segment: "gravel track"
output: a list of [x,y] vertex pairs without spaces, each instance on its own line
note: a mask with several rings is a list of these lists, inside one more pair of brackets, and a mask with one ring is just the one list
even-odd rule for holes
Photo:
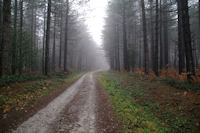
[[[34,116],[30,117],[27,121],[23,122],[17,129],[12,131],[14,133],[96,133],[102,132],[102,133],[106,131],[108,133],[113,132],[117,132],[117,126],[116,126],[112,109],[112,104],[109,100],[108,96],[104,93],[104,89],[97,83],[96,82],[97,80],[94,75],[94,72],[91,72],[84,75],[76,82],[72,86],[68,88],[60,95],[52,101],[44,108],[37,112]],[[102,99],[104,102],[106,103],[102,103]],[[106,122],[108,124],[102,124]],[[109,118],[106,117],[111,117]]]
[[81,85],[86,77],[88,77],[88,74],[86,74],[83,76],[75,83],[60,95],[51,102],[48,105],[33,116],[23,123],[14,131],[11,132],[16,133],[46,133],[48,129],[49,129],[51,124],[60,114],[65,107],[74,97],[77,93],[80,88]]

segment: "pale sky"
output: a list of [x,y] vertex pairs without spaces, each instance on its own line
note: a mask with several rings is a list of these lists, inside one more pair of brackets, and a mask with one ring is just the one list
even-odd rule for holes
[[87,17],[85,22],[88,27],[89,32],[98,46],[102,45],[102,32],[104,25],[104,19],[106,15],[106,11],[108,0],[90,0],[90,2],[88,4],[89,9],[90,7],[89,11],[85,14],[86,16]]

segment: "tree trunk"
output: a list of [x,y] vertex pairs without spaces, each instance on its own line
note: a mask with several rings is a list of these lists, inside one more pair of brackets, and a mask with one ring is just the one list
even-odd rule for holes
[[37,65],[33,63],[35,62],[37,58],[38,48],[38,41],[36,37],[38,36],[36,35],[37,29],[37,8],[35,2],[34,4],[34,8],[33,12],[34,10],[33,19],[33,52],[34,52],[37,54],[33,56],[32,61],[34,61],[30,64],[32,64],[31,67],[31,71],[36,71],[37,69]]
[[[42,58],[42,71],[44,74],[45,68],[45,43],[46,29],[46,6],[45,4],[44,11],[44,18],[43,31],[43,45]],[[43,1],[45,2],[46,0]]]
[[130,70],[129,66],[128,53],[127,38],[126,23],[126,16],[125,7],[125,3],[123,0],[123,54],[124,64],[124,68],[127,72],[128,71]]
[[[198,14],[199,16],[198,15],[199,19],[199,33],[200,31],[200,0],[199,0],[198,5]],[[199,61],[198,63],[199,59],[197,59],[197,67],[199,67]],[[200,50],[198,50],[199,51],[200,53]]]
[[12,50],[12,74],[15,74],[16,72],[16,52],[17,38],[17,14],[18,8],[17,10],[18,6],[17,0],[15,0],[14,13],[14,32],[13,37],[13,41],[12,45],[13,43]]
[[67,6],[66,15],[65,28],[65,39],[64,52],[64,71],[67,71],[67,55],[68,51],[67,53],[68,47],[68,24],[69,10],[69,1],[67,0]]
[[179,2],[181,6],[178,7],[181,8],[182,20],[183,35],[184,41],[185,50],[186,58],[186,67],[188,75],[188,79],[189,79],[193,78],[190,76],[195,75],[194,63],[193,58],[192,50],[191,41],[191,35],[190,28],[189,19],[188,4],[188,0],[178,0],[178,2]]
[[168,30],[168,8],[167,1],[164,1],[164,10],[165,8],[164,13],[164,67],[167,68],[168,68],[168,55],[169,45]]
[[145,74],[148,74],[149,70],[149,60],[148,51],[147,36],[146,20],[146,16],[145,9],[144,0],[141,0],[142,12],[143,27],[143,35],[144,39],[143,37],[144,41],[143,39],[144,43],[144,64]]
[[178,13],[178,44],[179,58],[179,74],[181,74],[183,72],[185,64],[184,61],[185,59],[184,48],[185,50],[184,46],[185,48],[184,44],[183,35],[182,20],[182,15],[181,6],[180,2],[178,2],[179,0],[177,1]]
[[[173,63],[175,68],[177,68],[177,46],[175,46],[175,52],[174,59],[174,63]],[[175,45],[177,45],[176,42]]]
[[31,39],[31,50],[29,58],[29,70],[31,73],[32,69],[33,55],[33,45],[34,41],[33,43],[34,33],[34,1],[30,1],[31,3],[31,22],[30,31],[31,37],[30,35]]
[[2,41],[0,57],[0,76],[2,76],[6,74],[9,74],[8,55],[9,56],[8,52],[10,44],[10,32],[11,28],[10,30],[11,22],[11,0],[4,0],[3,3],[3,24],[2,29],[3,27],[2,32]]
[[114,57],[114,70],[118,71],[117,70],[117,48],[115,43],[113,55]]
[[[139,60],[138,58],[139,62],[139,68],[142,69],[142,39],[140,38],[139,41]],[[140,31],[140,36],[141,38],[141,33]]]
[[119,36],[118,25],[116,25],[116,35],[117,43],[116,41],[117,46],[116,47],[117,51],[116,55],[117,53],[116,57],[116,60],[117,70],[120,71],[120,52],[119,54],[120,48],[120,43]]
[[158,22],[160,24],[160,28],[159,26],[160,30],[159,34],[160,40],[160,69],[164,68],[163,67],[163,54],[164,56],[163,51],[164,47],[163,46],[163,17],[162,4],[162,0],[160,0],[160,21],[159,19],[160,23]]
[[47,22],[46,37],[46,45],[45,50],[46,48],[45,53],[45,72],[44,70],[45,73],[43,74],[48,75],[49,69],[49,50],[50,36],[50,30],[51,16],[51,0],[48,0],[48,5],[47,18]]
[[114,52],[115,51],[111,52],[111,69],[114,70]]
[[195,36],[192,40],[193,48],[194,53],[193,51],[194,63],[194,67],[197,68],[198,67],[198,63],[197,50],[197,45],[195,40],[196,40]]
[[198,13],[199,17],[198,15],[199,19],[198,17],[199,21],[199,32],[200,30],[200,0],[199,0],[198,5]]
[[151,65],[153,70],[154,68],[154,58],[155,60],[154,56],[155,52],[154,53],[155,48],[154,50],[155,45],[154,47],[155,43],[154,45],[155,42],[154,37],[154,26],[153,11],[153,0],[150,0],[150,11],[151,25]]
[[[3,21],[2,23],[3,17],[2,19],[3,15],[3,9],[2,11],[3,7],[3,3],[2,0],[0,0],[0,64],[1,65],[1,60],[2,58],[1,59],[2,53],[2,32],[3,34],[2,30],[3,26],[2,28],[3,25]],[[2,66],[1,66],[0,66],[0,72],[1,74],[2,68]],[[0,76],[1,76],[2,75],[0,75]]]
[[20,3],[20,32],[19,45],[20,43],[19,50],[19,74],[21,75],[22,74],[23,64],[22,49],[23,44],[22,46],[23,41],[22,43],[23,37],[23,0],[21,0]]
[[59,55],[59,67],[61,70],[62,59],[61,61],[62,57],[62,49],[63,37],[62,39],[63,35],[63,29],[62,31],[63,25],[63,14],[61,9],[61,14],[60,27],[60,42]]
[[57,22],[56,17],[56,13],[55,11],[54,22],[54,36],[53,34],[54,38],[53,36],[54,39],[53,44],[52,57],[52,71],[55,72],[55,56],[56,42],[56,20]]
[[81,71],[82,69],[82,51],[81,49],[78,57],[78,70]]
[[158,76],[158,21],[159,15],[158,11],[159,13],[158,8],[158,0],[156,0],[156,19],[155,30],[156,34],[155,41],[155,52],[154,67],[154,71],[157,76]]

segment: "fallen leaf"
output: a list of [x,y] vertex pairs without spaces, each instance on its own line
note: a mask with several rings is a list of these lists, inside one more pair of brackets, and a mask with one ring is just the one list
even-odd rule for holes
[[143,111],[142,108],[139,108],[139,110],[142,114]]
[[3,117],[3,119],[6,119],[7,118],[7,114],[4,114]]
[[43,87],[44,90],[48,89],[46,88],[48,87]]
[[196,126],[199,127],[199,123],[197,121]]

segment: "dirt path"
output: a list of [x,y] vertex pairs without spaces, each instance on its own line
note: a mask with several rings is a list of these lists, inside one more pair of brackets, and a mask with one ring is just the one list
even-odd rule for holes
[[[98,95],[99,92],[102,92],[102,88],[97,84],[95,78],[94,73],[87,73],[82,77],[75,83],[60,95],[51,102],[44,108],[37,113],[19,126],[13,133],[52,133],[56,132],[65,133],[63,132],[70,133],[89,133],[104,132],[108,129],[113,129],[109,131],[112,132],[117,129],[117,125],[114,119],[114,115],[111,108],[107,104],[103,107],[102,112],[99,106],[101,99],[105,99],[106,95]],[[106,125],[101,125],[102,121],[109,121],[105,117],[106,113],[101,114],[99,113],[106,112],[111,112],[109,117],[113,120]],[[106,97],[107,101],[110,100]],[[110,102],[107,103],[111,104]]]

